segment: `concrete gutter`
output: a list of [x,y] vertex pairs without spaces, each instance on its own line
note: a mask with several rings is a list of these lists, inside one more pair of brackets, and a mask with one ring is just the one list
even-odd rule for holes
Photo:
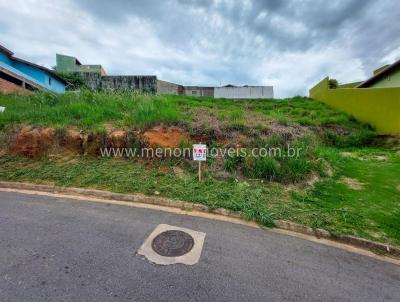
[[[104,202],[114,201],[115,204],[131,203],[144,208],[153,208],[176,213],[202,217],[257,227],[260,226],[253,221],[245,221],[243,213],[220,208],[213,210],[204,205],[161,197],[149,196],[142,194],[125,194],[99,190],[38,184],[0,181],[0,188],[3,191],[25,191],[21,193],[47,192],[53,194],[63,194],[67,197],[76,196],[80,196],[80,199],[88,198],[93,201]],[[336,235],[322,229],[316,229],[288,221],[280,220],[275,220],[274,223],[278,229],[293,232],[320,239],[321,238],[352,246],[373,252],[377,254],[396,258],[400,258],[400,248],[385,244],[349,235]]]

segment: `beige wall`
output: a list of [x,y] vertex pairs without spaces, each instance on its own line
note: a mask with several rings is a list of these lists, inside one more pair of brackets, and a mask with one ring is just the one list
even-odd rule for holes
[[184,89],[184,94],[188,96],[199,96],[210,97],[214,97],[214,87],[210,87],[194,86],[185,86]]
[[157,80],[157,93],[159,94],[163,94],[178,95],[178,91],[179,85],[170,82],[159,80]]
[[214,94],[215,98],[243,99],[269,99],[273,98],[273,86],[244,86],[242,87],[215,87]]

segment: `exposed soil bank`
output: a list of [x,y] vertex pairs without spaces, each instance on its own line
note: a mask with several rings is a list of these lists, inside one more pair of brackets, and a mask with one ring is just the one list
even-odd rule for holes
[[38,158],[54,151],[60,148],[74,153],[86,155],[98,155],[100,148],[108,147],[113,148],[140,147],[151,147],[174,148],[190,142],[191,138],[189,134],[184,130],[178,127],[162,127],[158,126],[144,132],[136,131],[128,131],[120,129],[111,129],[104,133],[86,133],[73,128],[62,130],[57,130],[53,128],[28,126],[20,126],[12,130],[8,135],[8,151],[13,154],[21,155],[32,158]]

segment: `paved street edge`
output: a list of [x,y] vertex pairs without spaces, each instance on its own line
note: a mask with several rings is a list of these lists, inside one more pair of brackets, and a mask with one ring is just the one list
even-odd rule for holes
[[[86,197],[92,197],[111,200],[152,205],[183,210],[186,212],[194,211],[202,213],[207,213],[230,219],[218,219],[224,221],[254,226],[258,226],[255,222],[244,220],[243,213],[220,208],[214,210],[204,205],[161,197],[153,196],[149,196],[142,194],[125,194],[99,190],[79,188],[17,182],[10,182],[0,181],[0,188],[9,189],[48,192],[48,193],[72,195],[80,195]],[[284,230],[315,237],[319,239],[323,238],[370,251],[382,255],[398,258],[400,258],[400,248],[385,244],[349,235],[336,235],[322,229],[316,229],[288,221],[280,220],[275,220],[274,223],[277,228]]]

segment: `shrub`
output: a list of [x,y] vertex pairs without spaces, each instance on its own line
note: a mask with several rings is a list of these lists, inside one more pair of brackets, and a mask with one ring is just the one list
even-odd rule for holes
[[235,154],[228,156],[224,162],[224,168],[229,172],[233,172],[237,169],[239,165],[243,160],[243,156],[242,156],[239,154],[235,153]]
[[331,130],[325,130],[322,136],[323,141],[328,145],[336,147],[344,148],[349,147],[359,147],[371,145],[373,141],[376,136],[374,132],[368,129],[352,129],[349,133],[345,134],[341,134]]
[[274,180],[279,177],[280,169],[280,165],[278,161],[271,157],[256,157],[258,158],[251,157],[247,157],[245,161],[244,169],[244,174],[249,177],[262,178],[270,180]]
[[282,162],[282,179],[280,179],[284,182],[296,182],[302,180],[308,174],[313,170],[313,165],[311,161],[307,158],[303,157],[295,158],[288,157],[285,161]]
[[338,88],[338,81],[335,79],[329,79],[329,88],[332,89]]
[[68,82],[69,84],[66,88],[66,89],[71,91],[75,90],[86,89],[88,88],[82,77],[78,74],[80,73],[57,73],[58,75],[59,76]]

